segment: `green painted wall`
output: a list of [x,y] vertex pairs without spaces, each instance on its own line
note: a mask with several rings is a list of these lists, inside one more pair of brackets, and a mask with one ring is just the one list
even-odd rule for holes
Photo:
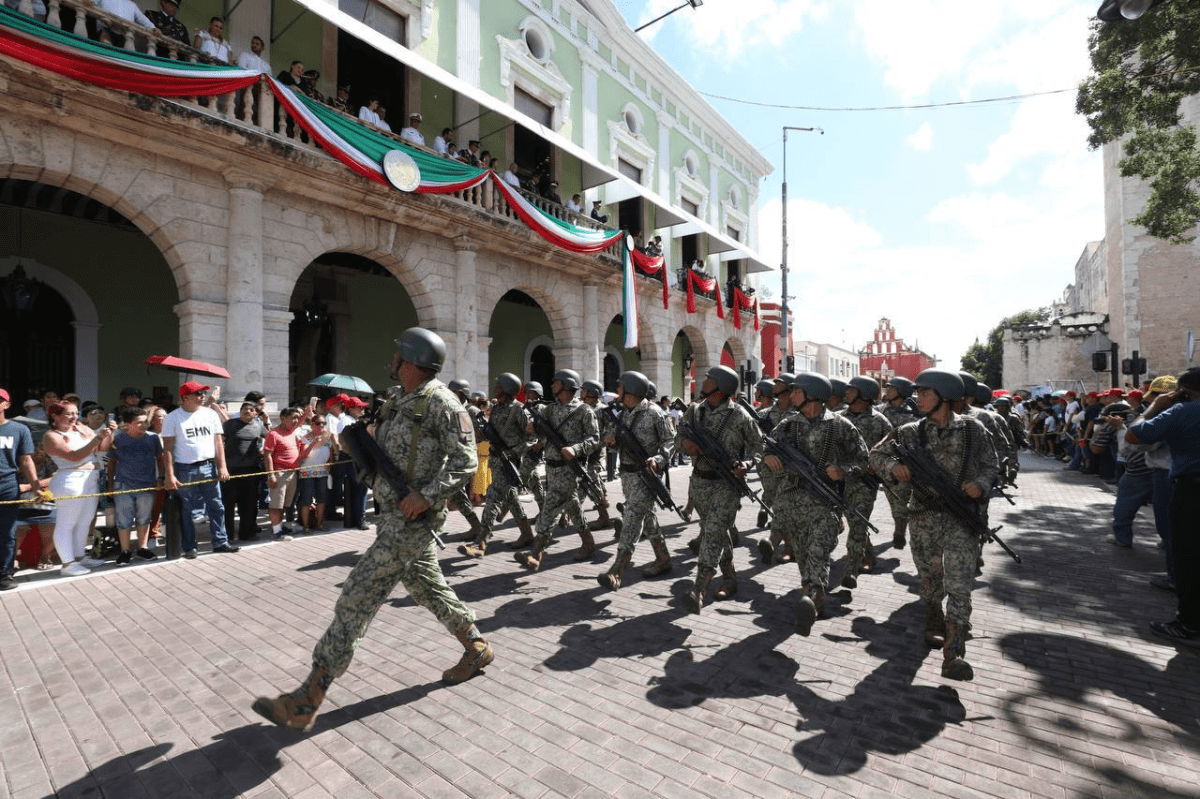
[[[419,109],[423,117],[421,131],[429,147],[433,146],[435,137],[446,127],[454,127],[454,92],[428,77],[421,76],[421,84]],[[407,120],[392,119],[393,129],[398,131],[407,124]],[[465,147],[467,143],[464,137],[459,136],[456,143]],[[389,117],[393,116],[389,110]]]
[[531,341],[540,336],[552,336],[552,329],[548,318],[541,309],[501,300],[493,311],[488,335],[492,339],[488,351],[488,392],[499,374],[510,371],[525,380],[525,353]]
[[518,26],[523,19],[530,14],[529,10],[513,0],[486,0],[481,13],[481,89],[496,97],[504,99],[507,95],[500,82],[500,56],[496,36],[500,35],[507,39],[514,40],[520,37]]
[[[348,288],[350,302],[353,312],[350,317],[350,342],[349,359],[350,373],[366,380],[377,389],[391,384],[386,368],[396,348],[394,338],[399,332],[420,323],[414,305],[400,282],[394,278],[365,274],[355,275]],[[386,320],[386,325],[381,329],[380,320]]]
[[[117,228],[51,213],[23,210],[21,257],[58,271],[78,284],[95,305],[101,325],[99,332],[99,397],[82,397],[97,400],[107,407],[117,401],[119,391],[126,386],[138,386],[148,396],[152,385],[164,385],[173,390],[179,383],[177,375],[157,369],[149,373],[142,361],[151,354],[179,355],[179,323],[172,307],[180,301],[172,273],[154,244],[139,232],[128,232]],[[0,205],[0,256],[17,255],[17,209]],[[75,386],[60,386],[59,391],[73,390]],[[69,328],[71,320],[63,319],[63,325]]]
[[[308,12],[300,16],[307,9],[289,0],[273,0],[274,31],[280,31],[294,20],[296,20],[278,40],[269,43],[272,33],[264,31],[260,35],[269,42],[268,47],[273,73],[277,74],[288,67],[293,60],[300,60],[309,68],[321,69],[324,22],[318,15]],[[323,75],[319,86],[333,85],[337,77],[332,75]],[[235,11],[232,18],[235,25],[237,15]],[[185,16],[181,6],[181,18]]]
[[671,393],[673,397],[683,397],[687,402],[689,398],[684,395],[683,358],[690,349],[690,343],[685,335],[678,334],[673,344],[671,357],[672,367],[672,378]]
[[[612,347],[621,352],[625,370],[641,371],[641,362],[636,350],[625,349],[623,345],[624,339],[624,327],[622,322],[615,321],[610,323],[606,331],[604,343],[604,348]],[[602,357],[606,352],[601,352]]]

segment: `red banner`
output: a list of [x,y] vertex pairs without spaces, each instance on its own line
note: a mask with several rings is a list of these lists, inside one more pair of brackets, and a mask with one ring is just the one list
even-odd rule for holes
[[[691,269],[686,270],[687,278],[687,303],[686,308],[688,313],[696,313],[696,309],[694,292],[697,288],[700,292],[711,292],[716,290],[717,282],[715,277],[703,277]],[[724,320],[723,304],[718,291],[716,295],[716,302],[718,317]]]
[[740,329],[741,325],[740,320],[740,312],[742,309],[753,310],[754,314],[754,328],[756,331],[760,329],[760,323],[758,313],[758,303],[757,298],[751,298],[741,291],[736,285],[733,289],[736,311],[734,315],[734,327]]
[[633,248],[630,252],[631,259],[638,270],[647,275],[655,275],[661,273],[660,277],[663,285],[663,308],[668,310],[668,291],[665,258],[661,256],[650,256]]

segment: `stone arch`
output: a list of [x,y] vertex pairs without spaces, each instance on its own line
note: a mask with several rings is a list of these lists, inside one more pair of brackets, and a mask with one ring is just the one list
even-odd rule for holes
[[719,352],[714,356],[708,345],[707,340],[700,328],[693,324],[688,324],[681,327],[677,333],[684,333],[691,347],[697,369],[704,370],[714,365],[719,365]]
[[750,359],[749,352],[744,342],[739,338],[735,336],[730,336],[724,341],[723,348],[728,347],[735,363],[736,367],[740,367],[744,365],[746,361]]
[[497,305],[508,291],[515,290],[524,293],[535,301],[549,320],[553,342],[553,349],[560,355],[571,349],[582,345],[584,334],[578,329],[577,318],[569,315],[567,303],[568,297],[578,297],[578,293],[565,296],[554,293],[553,289],[562,287],[541,287],[530,281],[499,283],[490,280],[486,286],[481,285],[478,300],[478,308],[487,309],[487,318],[482,321],[482,329],[486,331],[489,327]]
[[[486,380],[489,386],[502,372],[513,372],[525,380],[539,380],[548,391],[545,375],[532,368],[536,354],[548,363],[551,355],[557,369],[564,363],[564,349],[553,319],[539,298],[521,288],[509,288],[484,307],[489,308],[486,324],[487,365]],[[500,316],[502,305],[509,305],[514,302],[519,306],[532,304],[539,316],[527,315],[529,309],[505,308],[505,316]],[[523,330],[516,330],[513,326],[520,324],[527,325]],[[513,350],[513,344],[520,346],[518,350]],[[518,336],[515,342],[509,336]],[[524,295],[515,298],[510,295]]]

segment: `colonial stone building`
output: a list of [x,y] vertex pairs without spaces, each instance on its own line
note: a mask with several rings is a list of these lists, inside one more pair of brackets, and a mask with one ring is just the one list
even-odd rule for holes
[[[740,329],[715,314],[730,277],[749,289],[766,266],[754,255],[758,187],[771,165],[632,31],[610,0],[359,0],[345,3],[244,0],[231,8],[226,30],[236,52],[261,35],[273,72],[284,72],[295,59],[321,71],[316,87],[329,96],[349,82],[351,113],[375,94],[385,101],[393,129],[419,111],[427,143],[448,126],[461,147],[476,139],[499,160],[498,172],[513,162],[528,187],[554,180],[563,199],[599,200],[609,223],[647,240],[661,234],[671,283],[665,310],[660,279],[637,276],[638,344],[624,348],[619,248],[587,256],[556,247],[530,229],[490,182],[452,194],[405,193],[358,176],[312,141],[259,83],[245,97],[175,98],[104,88],[49,71],[9,53],[0,55],[0,273],[5,289],[38,290],[32,308],[6,314],[0,345],[0,382],[16,392],[53,388],[112,403],[122,385],[174,387],[178,381],[141,365],[151,354],[178,354],[228,367],[227,396],[259,388],[278,401],[309,395],[308,379],[325,372],[351,373],[383,386],[394,337],[418,323],[442,334],[451,348],[445,372],[484,388],[503,370],[539,379],[564,366],[612,381],[622,369],[641,368],[667,393],[684,394],[689,374],[725,359],[760,369],[758,334],[747,311]],[[688,314],[675,270],[696,262],[719,281],[716,296],[696,296],[697,313]],[[189,0],[180,15],[190,31],[226,9],[212,0]],[[530,191],[528,201],[577,227],[602,227]],[[50,21],[65,24],[76,0],[52,0]],[[90,7],[79,12],[122,32],[129,26]],[[146,49],[145,38],[129,33],[126,47]],[[170,54],[195,57],[181,44]]]
[[901,376],[912,380],[922,371],[933,366],[937,359],[921,350],[917,346],[907,344],[903,338],[897,338],[895,329],[888,318],[880,318],[871,340],[859,352],[862,372],[883,381],[894,376]]

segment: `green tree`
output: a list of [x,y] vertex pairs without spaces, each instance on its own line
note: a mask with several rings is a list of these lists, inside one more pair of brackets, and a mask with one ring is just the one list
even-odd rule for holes
[[960,360],[963,369],[994,389],[1002,387],[1002,361],[1004,330],[1009,327],[1038,323],[1048,321],[1050,314],[1050,308],[1026,310],[1006,317],[988,333],[986,344],[981,344],[978,339],[968,348]]
[[1200,140],[1194,125],[1181,125],[1180,103],[1185,98],[1200,92],[1200,4],[1192,0],[1165,0],[1138,20],[1107,23],[1094,20],[1089,46],[1093,74],[1079,85],[1075,110],[1085,116],[1091,130],[1088,141],[1091,150],[1121,139],[1124,153],[1118,165],[1122,177],[1138,177],[1148,183],[1151,195],[1143,212],[1129,221],[1145,227],[1151,235],[1179,244],[1195,237],[1186,235],[1200,222]]

